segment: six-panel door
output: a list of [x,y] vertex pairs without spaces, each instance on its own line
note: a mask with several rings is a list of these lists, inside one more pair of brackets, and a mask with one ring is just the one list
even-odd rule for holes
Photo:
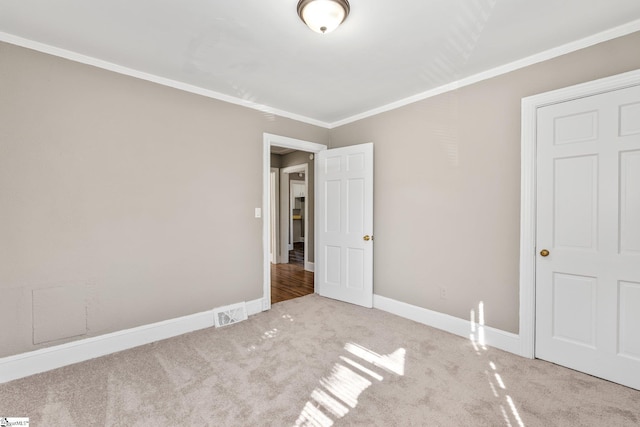
[[[640,389],[640,87],[629,88],[540,108],[537,117],[537,246],[536,280],[536,357],[541,358],[629,386]],[[540,252],[549,250],[548,257]]]

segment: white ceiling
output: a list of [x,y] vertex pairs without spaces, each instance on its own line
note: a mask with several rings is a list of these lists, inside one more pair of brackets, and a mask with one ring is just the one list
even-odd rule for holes
[[0,4],[0,39],[101,66],[233,102],[261,105],[260,109],[330,127],[442,86],[620,26],[609,35],[640,30],[640,0],[350,0],[351,13],[343,25],[329,35],[320,35],[306,28],[296,14],[296,0],[3,0]]

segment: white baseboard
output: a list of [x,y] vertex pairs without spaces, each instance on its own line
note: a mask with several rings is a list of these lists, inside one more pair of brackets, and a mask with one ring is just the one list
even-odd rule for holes
[[471,340],[480,346],[485,345],[497,348],[514,354],[521,355],[521,345],[519,335],[486,326],[471,323],[470,321],[409,304],[378,295],[374,295],[373,303],[375,308],[457,335]]
[[305,265],[305,270],[307,271],[314,272],[315,270],[315,264],[312,262],[306,262]]
[[[0,358],[0,384],[13,380],[65,366],[161,340],[214,326],[213,310],[168,320],[72,342],[12,356]],[[246,302],[247,315],[253,315],[262,311],[262,299]]]
[[246,301],[246,305],[247,315],[250,316],[257,314],[263,311],[263,299],[261,298],[259,299],[254,300],[247,302]]
[[[94,337],[0,359],[0,383],[6,382],[87,360],[194,331],[214,326],[213,310],[204,312]],[[374,307],[387,312],[470,339],[473,333],[473,341],[520,355],[520,339],[518,335],[493,328],[476,324],[474,333],[471,323],[465,320],[391,299],[378,295],[374,295]],[[263,299],[257,299],[246,303],[247,314],[250,316],[263,311]],[[480,331],[484,332],[484,342],[482,338]]]

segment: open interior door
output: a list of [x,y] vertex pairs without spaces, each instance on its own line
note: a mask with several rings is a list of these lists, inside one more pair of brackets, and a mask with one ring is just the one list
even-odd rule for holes
[[373,304],[373,143],[363,144],[322,151],[317,154],[316,173],[316,195],[318,208],[316,214],[316,254],[318,269],[316,273],[316,289],[319,295],[371,308]]

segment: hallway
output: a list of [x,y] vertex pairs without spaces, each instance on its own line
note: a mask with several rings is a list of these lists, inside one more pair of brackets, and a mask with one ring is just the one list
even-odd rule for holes
[[314,293],[314,272],[304,271],[304,256],[302,243],[296,243],[294,249],[289,252],[290,264],[271,264],[271,304],[303,296]]

